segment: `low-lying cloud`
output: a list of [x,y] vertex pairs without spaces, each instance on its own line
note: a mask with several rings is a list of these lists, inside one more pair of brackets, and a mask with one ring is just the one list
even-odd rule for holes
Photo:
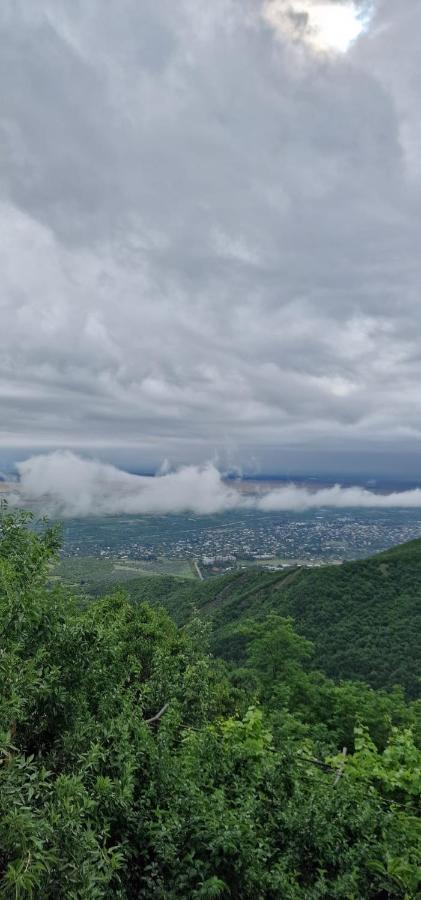
[[386,494],[377,493],[357,486],[345,488],[338,484],[331,487],[311,491],[307,488],[292,484],[270,492],[257,500],[257,507],[263,511],[277,511],[286,510],[297,511],[323,507],[350,508],[421,508],[421,490],[417,488],[401,492],[393,492]]
[[255,509],[262,512],[287,511],[294,512],[323,507],[350,508],[421,508],[421,489],[416,489],[386,494],[373,492],[358,486],[346,487],[339,485],[314,490],[291,483],[275,489],[260,488],[253,493],[239,491],[237,483],[227,481],[212,461],[203,466],[182,466],[175,471],[151,476],[135,475],[96,460],[84,458],[69,451],[57,451],[49,454],[35,455],[16,465],[20,480],[19,489],[11,499],[15,503],[34,504],[45,513],[63,518],[123,514],[168,514],[186,511],[201,514],[210,514],[237,509]]
[[203,466],[184,466],[173,472],[161,474],[155,477],[130,474],[112,465],[84,458],[68,451],[57,451],[50,454],[35,455],[16,465],[20,478],[20,494],[25,503],[37,502],[48,513],[66,517],[121,514],[172,513],[189,510],[206,514],[216,513],[235,506],[237,502],[236,492],[225,485],[217,468],[211,464]]

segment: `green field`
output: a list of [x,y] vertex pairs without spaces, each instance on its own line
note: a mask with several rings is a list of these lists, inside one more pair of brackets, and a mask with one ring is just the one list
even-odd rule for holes
[[105,588],[109,585],[117,585],[142,576],[170,575],[177,578],[190,579],[198,579],[197,572],[188,560],[170,559],[161,559],[137,561],[89,556],[83,557],[65,557],[53,568],[50,576],[50,580],[59,580],[75,590],[87,590],[99,584]]

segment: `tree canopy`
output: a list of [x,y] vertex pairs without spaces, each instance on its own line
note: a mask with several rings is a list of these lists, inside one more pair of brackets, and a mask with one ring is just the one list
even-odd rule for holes
[[404,701],[403,691],[379,692],[359,682],[337,683],[308,667],[312,644],[295,630],[292,620],[276,613],[231,623],[232,660],[227,662],[210,654],[211,627],[195,615],[180,627],[163,611],[120,592],[83,603],[59,585],[50,586],[48,573],[59,547],[59,534],[46,524],[33,530],[27,513],[10,514],[5,507],[0,518],[0,895],[6,898],[189,898],[347,898],[416,898],[420,896],[420,825],[418,816],[421,758],[417,735],[418,706]]

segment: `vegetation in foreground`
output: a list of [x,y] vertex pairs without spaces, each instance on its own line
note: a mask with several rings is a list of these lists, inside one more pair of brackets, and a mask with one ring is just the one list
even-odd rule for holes
[[316,900],[320,898],[420,898],[420,824],[418,816],[421,758],[417,738],[418,704],[405,702],[402,691],[380,692],[358,682],[335,683],[307,666],[313,648],[307,638],[296,633],[291,620],[274,612],[224,623],[236,648],[230,663],[211,656],[207,648],[208,624],[195,617],[179,628],[164,611],[117,593],[83,606],[60,586],[48,586],[48,573],[59,546],[56,530],[30,531],[25,514],[11,515],[4,509],[0,523],[0,887],[1,897],[68,898],[276,898]]

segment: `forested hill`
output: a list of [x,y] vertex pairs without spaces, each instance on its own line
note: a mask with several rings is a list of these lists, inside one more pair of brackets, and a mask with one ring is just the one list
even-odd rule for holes
[[411,699],[420,696],[419,662],[421,639],[421,540],[416,540],[368,559],[332,566],[267,572],[254,569],[199,583],[166,577],[141,577],[123,585],[131,597],[165,607],[176,621],[185,623],[194,609],[213,621],[213,645],[217,653],[228,658],[237,652],[238,642],[232,639],[232,627],[246,618],[258,618],[271,612],[292,617],[297,631],[314,643],[313,665],[332,677],[361,679],[377,688],[390,688],[400,683]]
[[[300,610],[300,628],[315,627],[309,612],[321,600],[321,612],[339,596],[344,616],[335,623],[345,659],[355,617],[354,604],[372,608],[367,640],[375,633],[378,610],[369,589],[385,582],[394,588],[383,592],[383,605],[391,610],[406,586],[400,563],[410,571],[408,551],[336,571],[241,574],[201,585],[155,578],[128,585],[136,601],[121,591],[83,599],[52,574],[60,546],[58,531],[40,522],[35,530],[27,513],[0,508],[0,898],[119,900],[212,900],[420,900],[421,852],[419,809],[421,758],[421,703],[405,701],[400,691],[373,690],[361,681],[336,682],[310,666],[312,646],[277,609]],[[188,619],[193,601],[203,613],[179,628],[160,604]],[[391,624],[389,656],[393,662],[399,621],[388,614]],[[210,631],[217,651],[231,657],[229,664],[208,652]],[[317,655],[322,657],[323,629],[317,626]],[[214,619],[214,630],[203,620],[205,615]],[[152,604],[136,602],[148,594]],[[411,600],[414,575],[407,591]]]

